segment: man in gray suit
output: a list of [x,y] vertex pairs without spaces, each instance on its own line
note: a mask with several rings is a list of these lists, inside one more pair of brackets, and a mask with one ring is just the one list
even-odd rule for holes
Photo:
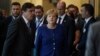
[[97,22],[91,25],[88,33],[88,37],[87,41],[86,50],[85,56],[100,56],[100,22]]

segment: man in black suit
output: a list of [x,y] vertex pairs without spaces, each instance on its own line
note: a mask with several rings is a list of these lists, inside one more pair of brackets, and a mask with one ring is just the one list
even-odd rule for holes
[[0,10],[0,54],[1,56],[3,45],[4,40],[3,37],[4,39],[3,35],[4,37],[3,31],[4,33],[3,29],[4,31],[3,26],[3,19],[4,19],[2,15],[2,12]]
[[34,34],[35,36],[34,24],[31,24],[32,19],[33,21],[34,5],[33,4],[26,2],[28,3],[23,4],[22,8],[22,12],[23,12],[21,17],[20,17],[17,19],[16,19],[10,23],[9,27],[8,28],[7,36],[4,44],[2,56],[31,56],[32,52],[32,48],[34,48]]
[[96,21],[94,18],[94,7],[92,5],[88,4],[83,4],[81,9],[82,15],[82,16],[84,19],[84,24],[82,29],[82,33],[79,44],[78,43],[78,48],[80,52],[80,55],[83,56],[84,56],[86,47],[87,36],[89,28],[90,25]]
[[11,15],[6,18],[5,23],[5,32],[4,30],[5,35],[4,36],[4,41],[7,34],[8,26],[11,22],[12,21],[19,18],[21,11],[21,6],[19,2],[13,2],[11,5]]
[[6,30],[7,32],[6,27],[7,29],[6,19],[3,15],[1,11],[0,13],[0,56],[2,53],[3,46],[6,36]]
[[8,23],[8,26],[11,21],[16,19],[19,18],[19,17],[21,13],[21,6],[19,2],[13,2],[11,6],[11,15],[7,17],[7,25]]
[[58,16],[57,23],[63,25],[65,29],[65,30],[67,33],[66,32],[67,36],[68,37],[66,37],[68,41],[66,41],[67,46],[66,47],[68,51],[65,53],[69,56],[72,54],[72,50],[74,38],[75,32],[75,25],[74,20],[65,13],[66,5],[66,3],[62,1],[59,1],[57,4]]
[[[11,13],[12,15],[6,18],[7,17],[3,17],[2,22],[2,37],[1,35],[2,40],[0,41],[2,41],[2,45],[1,45],[2,47],[6,38],[8,26],[11,22],[12,21],[18,18],[20,14],[21,10],[21,8],[20,3],[16,2],[13,2],[11,6]],[[16,17],[16,18],[15,19],[15,17]]]

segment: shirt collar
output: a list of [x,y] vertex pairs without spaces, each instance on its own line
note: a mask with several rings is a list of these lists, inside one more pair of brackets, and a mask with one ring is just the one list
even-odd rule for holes
[[92,17],[85,18],[85,22],[88,23],[88,21],[93,17],[91,16]]
[[26,24],[30,23],[28,21],[24,16],[23,14],[22,16]]
[[42,17],[41,19],[38,19],[36,16],[36,21],[42,21]]
[[57,16],[60,17],[62,19],[67,15],[65,14],[61,15],[63,16]]
[[19,18],[19,17],[18,15],[16,19],[15,16],[12,16],[14,20]]
[[36,16],[36,23],[38,20],[41,21],[43,20],[43,15],[39,20]]

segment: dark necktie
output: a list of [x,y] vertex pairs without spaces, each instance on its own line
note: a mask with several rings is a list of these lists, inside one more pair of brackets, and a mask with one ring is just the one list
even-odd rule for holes
[[86,31],[86,21],[84,20],[83,32],[85,33]]
[[86,21],[84,19],[84,29],[86,25]]
[[19,16],[14,16],[16,18]]
[[61,17],[57,18],[59,19],[58,23],[59,25],[61,21]]
[[16,20],[17,18],[18,20],[18,16],[14,16]]
[[30,22],[29,21],[28,26],[28,27],[30,34],[32,30],[32,26]]

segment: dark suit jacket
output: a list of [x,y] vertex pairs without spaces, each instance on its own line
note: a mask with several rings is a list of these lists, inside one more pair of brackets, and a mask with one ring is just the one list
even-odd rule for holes
[[13,19],[13,18],[14,17],[10,16],[6,18],[4,17],[0,17],[0,19],[3,19],[1,20],[0,20],[2,24],[1,23],[0,30],[0,56],[2,53],[3,45],[6,38],[8,26]]
[[75,24],[74,20],[67,15],[66,15],[62,23],[63,27],[64,25],[65,30],[67,33],[66,34],[67,36],[65,37],[69,40],[65,42],[67,43],[65,44],[69,44],[67,46],[67,54],[68,56],[72,54],[73,43],[74,39],[75,35],[74,37],[75,33]]
[[7,17],[7,23],[10,24],[10,22],[14,19],[12,18],[14,17],[11,16]]
[[33,24],[32,27],[32,32],[30,35],[28,28],[25,23],[25,22],[21,16],[20,18],[15,20],[11,22],[8,28],[7,37],[5,41],[3,51],[2,56],[30,56],[31,54],[31,50],[34,46],[34,38],[35,32]]
[[1,56],[3,45],[3,18],[4,17],[0,16],[0,54]]
[[[85,26],[86,27],[83,27],[82,32],[82,33],[79,44],[78,48],[81,50],[83,50],[83,52],[85,52],[85,48],[87,39],[88,29],[89,31],[89,26],[96,21],[94,18],[91,18]],[[83,32],[84,28],[85,29],[85,32]]]
[[0,17],[0,56],[2,53],[3,46],[6,36],[7,26],[7,22],[6,18],[5,18],[1,16]]

